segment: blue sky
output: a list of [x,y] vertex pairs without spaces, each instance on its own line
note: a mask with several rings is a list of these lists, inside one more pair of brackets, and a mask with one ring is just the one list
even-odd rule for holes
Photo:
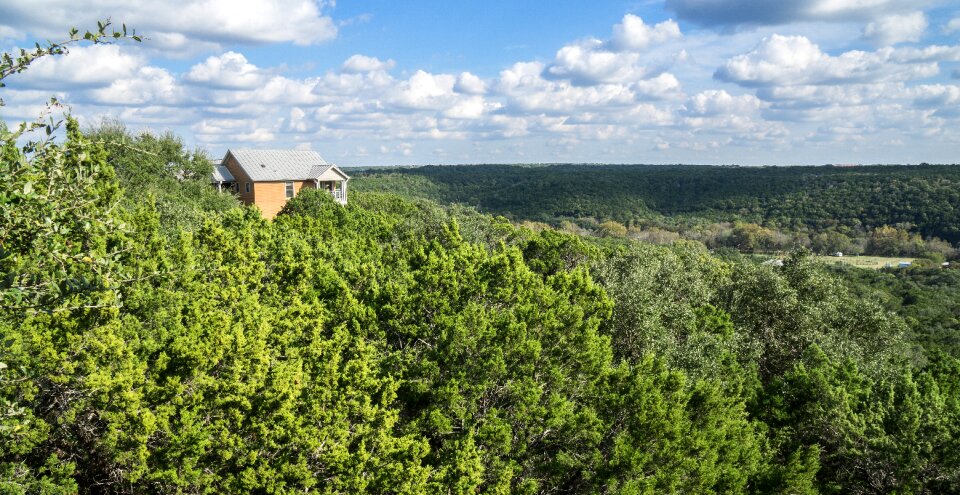
[[117,0],[0,0],[0,43],[8,50],[42,38],[59,39],[71,26],[86,28],[105,16],[134,27],[149,38],[144,43],[78,48],[65,57],[43,60],[0,90],[7,104],[0,113],[8,123],[35,118],[50,95],[59,96],[83,122],[93,125],[105,118],[122,120],[131,130],[172,131],[217,157],[228,148],[310,148],[341,165],[544,162],[775,164],[960,162],[960,3],[942,0],[768,0],[564,1],[416,1],[218,0],[132,2]]

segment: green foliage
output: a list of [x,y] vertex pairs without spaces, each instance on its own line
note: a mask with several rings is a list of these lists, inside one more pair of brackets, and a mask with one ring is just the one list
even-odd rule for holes
[[111,167],[106,163],[104,150],[80,133],[76,121],[68,119],[66,140],[61,146],[46,140],[30,142],[21,150],[13,138],[4,141],[0,150],[0,174],[5,178],[0,185],[0,307],[25,313],[88,305],[109,304],[110,297],[104,294],[123,277],[115,262],[122,255],[119,238],[123,224],[108,213],[116,208],[120,195]]
[[817,345],[831,356],[853,357],[877,373],[893,358],[906,355],[907,347],[904,340],[905,327],[902,321],[888,317],[875,301],[853,297],[839,281],[829,276],[813,264],[806,252],[798,252],[786,260],[783,269],[746,263],[736,265],[728,283],[718,295],[719,304],[729,313],[738,331],[742,355],[757,364],[761,379],[766,382],[789,370],[811,345]]
[[157,136],[147,132],[134,135],[120,123],[105,121],[98,126],[86,132],[88,139],[102,146],[106,152],[106,159],[116,172],[119,183],[126,193],[124,198],[127,205],[132,205],[142,201],[145,197],[152,198],[160,215],[160,221],[165,235],[174,236],[181,230],[197,231],[212,213],[223,212],[237,206],[237,200],[230,194],[216,192],[208,183],[213,165],[202,150],[191,151],[186,150],[180,138],[170,133]]
[[[174,135],[129,134],[121,125],[105,124],[84,135],[68,117],[66,137],[16,145],[19,134],[3,133],[0,201],[0,493],[810,493],[954,493],[960,491],[960,364],[948,343],[952,323],[929,329],[954,308],[955,272],[920,270],[839,279],[798,250],[780,267],[758,265],[746,256],[714,257],[702,244],[671,239],[669,247],[635,243],[630,218],[593,223],[612,239],[588,239],[536,225],[519,227],[464,206],[446,207],[393,194],[354,192],[345,207],[319,191],[302,192],[271,222],[205,183],[211,166],[201,151],[188,152]],[[772,229],[741,221],[724,233],[743,249],[766,249],[783,243]],[[933,334],[923,354],[912,354],[905,329]],[[586,199],[573,213],[601,205]],[[457,191],[473,187],[465,183],[436,190]]]
[[837,267],[835,271],[858,297],[881,300],[885,308],[902,316],[912,334],[912,340],[929,352],[945,352],[955,357],[960,357],[960,270],[939,268],[876,271]]
[[[557,225],[570,220],[599,235],[610,235],[606,229],[597,229],[598,222],[615,221],[632,229],[636,238],[653,229],[664,230],[717,247],[726,246],[751,251],[789,250],[799,246],[812,247],[819,253],[873,251],[867,245],[873,231],[889,226],[909,232],[908,242],[880,245],[876,248],[895,255],[914,256],[932,250],[925,244],[935,238],[960,243],[960,166],[781,167],[752,167],[604,165],[565,165],[545,166],[477,165],[472,166],[434,166],[358,171],[352,183],[354,190],[392,191],[410,197],[428,198],[443,203],[463,203],[513,219],[542,221]],[[933,240],[936,252],[943,250],[939,240]],[[951,247],[945,257],[955,255]]]
[[794,452],[810,445],[818,445],[820,450],[820,470],[817,476],[822,491],[834,493],[880,493],[901,492],[912,493],[930,491],[938,486],[956,489],[958,480],[955,463],[956,441],[944,410],[944,398],[935,380],[925,374],[915,378],[910,371],[873,381],[864,376],[851,360],[832,360],[814,345],[805,354],[803,360],[771,386],[757,407],[759,416],[776,432],[783,452]]

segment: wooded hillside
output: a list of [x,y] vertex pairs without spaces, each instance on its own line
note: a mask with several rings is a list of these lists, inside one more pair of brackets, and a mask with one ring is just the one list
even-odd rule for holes
[[448,203],[461,203],[513,219],[538,221],[559,225],[566,220],[603,233],[602,222],[615,222],[636,230],[636,237],[650,240],[679,235],[713,245],[735,247],[744,251],[786,249],[803,246],[825,253],[835,251],[914,256],[933,251],[951,255],[949,246],[935,239],[960,243],[960,166],[754,167],[602,165],[510,166],[506,165],[479,165],[373,169],[357,171],[356,190],[386,191]]

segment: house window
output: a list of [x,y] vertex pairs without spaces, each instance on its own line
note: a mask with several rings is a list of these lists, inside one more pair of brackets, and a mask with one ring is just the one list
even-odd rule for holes
[[294,183],[292,182],[286,182],[285,185],[285,194],[287,199],[293,198],[294,196]]
[[245,187],[245,191],[246,193],[250,193],[251,191],[251,182],[246,182]]

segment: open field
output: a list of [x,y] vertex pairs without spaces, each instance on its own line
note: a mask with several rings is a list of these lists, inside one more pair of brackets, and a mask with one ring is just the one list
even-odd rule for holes
[[900,262],[908,262],[913,263],[916,258],[898,257],[862,256],[848,256],[840,257],[817,255],[814,257],[824,263],[830,264],[841,263],[848,264],[862,268],[873,269],[880,269],[888,266],[896,268]]

